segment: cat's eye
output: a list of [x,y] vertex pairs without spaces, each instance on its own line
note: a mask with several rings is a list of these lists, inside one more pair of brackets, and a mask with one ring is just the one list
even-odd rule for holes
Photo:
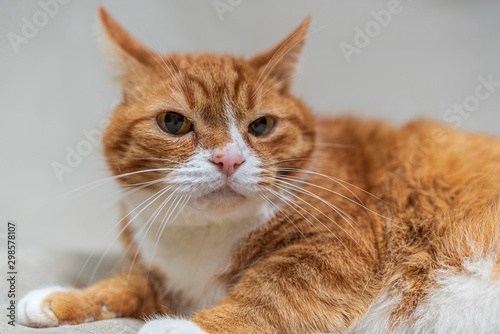
[[275,120],[273,117],[269,116],[263,116],[254,121],[249,125],[248,132],[255,136],[256,137],[264,137],[268,135],[273,129],[275,125]]
[[160,128],[165,132],[169,134],[177,136],[181,136],[186,134],[192,130],[192,124],[186,117],[181,114],[174,112],[168,111],[170,112],[163,112],[159,114],[156,118],[157,123]]

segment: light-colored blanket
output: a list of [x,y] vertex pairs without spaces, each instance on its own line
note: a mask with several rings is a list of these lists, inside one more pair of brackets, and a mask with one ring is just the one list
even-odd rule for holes
[[[101,255],[97,254],[93,255],[75,252],[69,252],[65,250],[27,249],[21,247],[17,255],[18,262],[17,269],[16,303],[30,290],[50,285],[59,285],[69,287],[83,287],[88,285],[90,280],[94,282],[110,276],[121,268],[121,255],[116,253],[107,254],[99,268],[93,280],[90,277]],[[16,324],[14,327],[8,324],[7,311],[9,300],[7,295],[8,285],[6,278],[1,278],[0,283],[1,294],[0,299],[2,311],[0,325],[0,333],[25,333],[32,334],[37,333],[41,334],[54,333],[83,334],[98,334],[102,333],[111,334],[129,334],[136,333],[142,325],[142,321],[127,318],[101,321],[74,326],[63,326],[55,328],[30,328]],[[6,271],[2,265],[2,274],[5,275]]]

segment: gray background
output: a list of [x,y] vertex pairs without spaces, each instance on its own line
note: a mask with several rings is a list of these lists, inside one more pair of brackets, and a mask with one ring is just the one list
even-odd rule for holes
[[[374,20],[370,12],[388,8],[388,0],[282,1],[243,0],[219,17],[212,0],[120,1],[73,0],[61,7],[16,54],[7,36],[10,32],[21,35],[25,16],[29,21],[42,10],[38,1],[4,1],[0,3],[0,236],[4,239],[7,219],[17,220],[19,247],[71,249],[86,252],[105,250],[113,241],[116,231],[106,234],[117,221],[116,188],[109,183],[86,192],[68,192],[107,176],[100,146],[93,146],[91,153],[60,182],[51,167],[54,161],[64,163],[68,147],[75,149],[85,138],[83,131],[97,129],[101,121],[109,116],[112,104],[120,95],[111,79],[98,41],[97,6],[103,5],[134,34],[159,51],[208,51],[247,55],[266,49],[286,36],[308,15],[313,15],[311,32],[293,89],[318,113],[333,115],[349,112],[365,117],[380,118],[398,124],[416,117],[429,117],[445,123],[443,113],[455,103],[461,103],[474,92],[479,76],[492,75],[495,81],[500,81],[500,1],[401,0],[402,10],[348,64],[339,47],[341,42],[353,44],[355,26],[363,29],[366,23]],[[461,129],[500,135],[500,90],[485,100],[466,118],[461,119]]]

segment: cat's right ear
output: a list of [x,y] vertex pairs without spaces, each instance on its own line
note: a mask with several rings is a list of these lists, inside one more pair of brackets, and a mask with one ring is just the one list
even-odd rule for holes
[[122,55],[127,58],[131,58],[145,65],[151,62],[153,52],[142,44],[122,27],[103,7],[99,7],[99,17],[102,25],[109,39]]
[[124,95],[126,97],[132,93],[136,83],[137,78],[149,71],[149,65],[154,62],[154,52],[145,46],[123,28],[103,7],[99,7],[99,15],[100,21],[108,38],[112,45],[109,49],[112,59],[118,68],[119,75],[118,77],[121,82]]

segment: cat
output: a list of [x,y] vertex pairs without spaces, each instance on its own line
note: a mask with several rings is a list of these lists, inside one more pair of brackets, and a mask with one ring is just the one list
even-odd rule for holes
[[121,236],[131,261],[122,273],[82,290],[50,287],[29,292],[19,304],[19,322],[26,325],[48,327],[120,317],[147,318],[140,334],[159,333],[500,333],[500,140],[483,134],[467,134],[430,121],[416,120],[399,128],[380,121],[346,117],[315,117],[305,103],[290,93],[293,77],[307,35],[310,17],[278,45],[249,59],[206,53],[161,55],[139,43],[101,7],[100,19],[120,63],[123,99],[113,115],[103,139],[108,168],[122,187],[134,191],[125,197]]

